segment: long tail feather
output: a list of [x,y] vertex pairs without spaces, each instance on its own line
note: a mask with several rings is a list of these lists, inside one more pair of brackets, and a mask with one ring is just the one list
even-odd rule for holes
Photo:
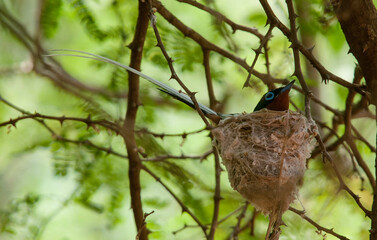
[[[160,88],[158,89],[170,95],[180,101],[195,109],[195,105],[189,96],[183,93],[178,91],[171,87],[135,69],[123,64],[105,57],[95,54],[83,51],[78,50],[62,49],[51,50],[53,51],[72,52],[65,54],[67,53],[50,54],[45,56],[71,56],[84,58],[96,60],[109,63],[118,66],[140,76]],[[203,112],[204,114],[209,115],[214,115],[221,116],[211,109],[199,103],[198,102],[199,107]],[[79,55],[83,53],[85,55]]]

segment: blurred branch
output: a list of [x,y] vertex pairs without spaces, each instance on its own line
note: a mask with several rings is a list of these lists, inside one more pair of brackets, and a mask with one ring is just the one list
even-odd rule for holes
[[310,218],[305,215],[305,211],[301,211],[296,209],[292,207],[289,207],[289,210],[295,213],[301,217],[312,225],[316,228],[321,232],[325,232],[338,238],[339,239],[344,240],[348,240],[350,239],[337,233],[332,230],[334,229],[329,229],[322,226],[317,223]]
[[[256,218],[260,213],[260,212],[254,209],[252,215],[252,216],[249,220],[245,221],[245,223],[241,226],[239,226],[238,231],[234,233],[226,239],[233,240],[238,240],[238,235],[243,232],[247,230],[248,229],[250,229],[250,231],[249,235],[251,236],[255,236],[255,224]],[[233,236],[233,235],[235,235],[234,239]]]
[[185,212],[191,216],[192,218],[202,230],[204,235],[205,235],[206,239],[208,239],[207,228],[194,214],[180,199],[176,194],[174,194],[172,190],[164,183],[163,183],[161,179],[148,168],[144,165],[141,165],[142,169],[146,172],[158,182],[160,183],[162,187],[166,189],[169,193],[175,200],[180,206],[182,209],[182,213]]
[[[223,171],[220,164],[220,157],[218,152],[215,146],[212,146],[212,151],[214,155],[215,182],[215,187],[213,199],[214,203],[210,232],[209,233],[208,239],[214,239],[216,230],[218,225],[218,219],[220,208],[220,201],[222,200],[221,193],[221,172]],[[210,107],[216,111],[221,110],[217,108],[217,102],[213,87],[213,83],[211,75],[210,56],[210,51],[202,48],[203,56],[203,65],[205,73],[206,81],[210,103]],[[211,142],[213,141],[213,136],[214,135],[210,134]]]
[[[250,82],[251,74],[255,66],[260,55],[261,53],[262,55],[262,49],[265,48],[268,41],[271,38],[272,32],[275,26],[272,24],[270,24],[270,26],[265,36],[262,36],[264,37],[260,39],[260,44],[258,48],[252,50],[255,52],[255,56],[253,61],[250,67],[248,75],[246,80],[243,87],[250,86]],[[271,89],[273,88],[273,84],[269,82],[266,82],[266,83],[270,90]]]
[[342,176],[341,175],[331,156],[328,152],[325,145],[324,145],[322,140],[320,136],[318,135],[317,134],[316,139],[322,149],[324,158],[328,159],[338,179],[340,184],[339,188],[346,191],[354,200],[362,211],[364,212],[366,216],[370,217],[372,213],[372,212],[364,207],[360,200],[360,197],[353,192],[345,183]]
[[[374,193],[376,190],[376,184],[375,179],[372,173],[363,159],[360,153],[357,148],[352,135],[352,124],[351,126],[352,113],[353,101],[356,94],[356,92],[351,89],[349,89],[348,95],[346,99],[346,103],[344,115],[344,121],[345,127],[344,136],[345,140],[352,151],[359,165],[363,170],[367,176],[368,179],[372,187]],[[354,78],[354,82],[355,84],[359,84],[363,76],[360,68],[355,68]]]
[[[365,78],[366,83],[368,87],[368,90],[371,94],[371,103],[377,106],[377,70],[375,66],[377,65],[377,55],[376,57],[377,45],[375,40],[377,31],[377,11],[375,5],[372,0],[362,0],[358,1],[348,0],[334,0],[330,1],[335,13],[342,28],[345,37],[350,48],[349,52],[353,54],[357,60],[360,67]],[[377,239],[377,228],[374,234]],[[377,218],[373,221],[376,221],[375,226],[377,226]],[[355,88],[350,90],[356,90]]]
[[[210,50],[216,52],[226,58],[234,62],[239,65],[247,71],[249,71],[249,67],[245,60],[240,58],[224,49],[214,44],[206,39],[201,35],[192,29],[187,26],[175,16],[167,9],[163,6],[161,2],[157,0],[153,0],[153,6],[157,8],[158,13],[162,15],[168,22],[174,26],[186,36],[190,38],[200,45],[202,48]],[[283,81],[282,79],[278,79],[272,78],[267,74],[261,73],[255,70],[252,70],[251,73],[255,76],[259,78],[264,81],[266,81],[270,79],[274,81]]]
[[188,159],[195,160],[199,160],[201,161],[205,159],[214,152],[211,150],[201,155],[195,156],[191,156],[183,154],[177,156],[168,154],[169,155],[160,155],[155,157],[147,158],[143,158],[142,161],[145,162],[154,162],[168,160],[170,159],[175,160],[184,160]]
[[143,129],[137,130],[135,130],[136,133],[141,134],[149,134],[153,136],[158,138],[163,139],[166,137],[181,137],[184,139],[185,139],[190,135],[192,135],[206,131],[206,128],[204,128],[197,130],[189,132],[185,133],[187,132],[172,134],[160,133],[156,133],[144,128]]
[[218,102],[216,99],[215,93],[214,91],[212,78],[211,74],[210,59],[210,53],[211,51],[202,48],[203,56],[203,63],[205,74],[206,81],[208,93],[209,98],[210,108],[216,110],[214,111],[219,112],[220,110],[217,106]]
[[238,234],[239,234],[241,230],[240,228],[242,220],[245,218],[245,214],[249,205],[250,204],[246,201],[240,213],[237,217],[237,222],[235,226],[234,225],[233,230],[229,238],[230,239],[238,240]]
[[[361,210],[374,224],[371,230],[372,235],[377,232],[377,202],[376,179],[364,158],[364,152],[357,147],[357,140],[366,145],[372,153],[376,153],[376,149],[356,126],[352,120],[359,118],[376,119],[376,115],[368,109],[368,101],[376,99],[370,97],[369,88],[360,84],[364,74],[356,66],[354,82],[351,83],[327,70],[316,58],[311,51],[298,40],[298,28],[296,24],[296,15],[292,0],[286,0],[286,9],[288,13],[289,28],[278,18],[267,0],[259,0],[267,17],[268,31],[263,36],[258,29],[237,24],[210,4],[205,5],[193,0],[177,0],[200,10],[220,23],[223,28],[230,32],[242,31],[254,39],[258,37],[259,47],[254,49],[255,55],[251,64],[237,55],[237,45],[230,49],[220,47],[195,31],[158,0],[139,0],[139,13],[134,32],[134,38],[129,46],[131,50],[130,66],[140,70],[144,43],[150,18],[157,43],[169,67],[171,75],[191,98],[206,127],[186,133],[159,133],[144,129],[135,129],[139,103],[139,81],[137,76],[131,73],[128,74],[128,94],[82,83],[73,77],[54,59],[43,57],[47,52],[42,44],[40,17],[44,0],[39,0],[36,18],[37,28],[34,38],[21,22],[0,5],[0,22],[30,53],[33,70],[40,75],[47,77],[60,88],[99,107],[89,94],[93,93],[111,98],[128,98],[126,115],[122,126],[106,118],[102,120],[92,120],[90,115],[86,118],[46,115],[38,113],[29,113],[0,97],[0,101],[21,113],[21,116],[0,123],[0,127],[8,126],[9,130],[19,122],[30,118],[43,125],[46,130],[50,132],[54,140],[84,146],[125,159],[129,159],[129,175],[131,204],[137,229],[137,239],[147,239],[149,231],[146,227],[146,219],[150,213],[144,213],[142,205],[140,172],[143,170],[159,183],[194,221],[197,225],[186,225],[175,233],[191,227],[201,229],[206,239],[214,239],[219,233],[219,225],[230,219],[235,222],[229,238],[238,239],[240,232],[250,229],[250,235],[254,233],[256,217],[259,213],[254,209],[252,218],[246,218],[248,203],[240,208],[233,210],[223,218],[218,218],[225,211],[221,201],[225,191],[221,184],[221,161],[217,151],[214,147],[205,153],[173,155],[166,151],[161,155],[148,157],[140,151],[140,147],[136,144],[135,135],[148,134],[155,138],[178,137],[184,141],[188,136],[207,131],[213,127],[198,107],[195,95],[178,76],[172,59],[166,50],[156,23],[155,9],[176,30],[200,46],[203,56],[203,66],[208,94],[210,108],[220,112],[225,105],[217,100],[211,73],[211,54],[216,53],[223,59],[233,62],[248,72],[247,83],[252,75],[262,80],[271,90],[275,83],[286,83],[286,79],[281,79],[271,76],[268,44],[273,32],[280,31],[291,44],[294,67],[293,75],[297,77],[301,86],[293,86],[300,96],[305,96],[305,114],[309,120],[315,119],[317,127],[324,131],[316,137],[319,146],[312,153],[312,159],[322,153],[324,160],[328,160],[339,184],[339,190],[345,190]],[[143,162],[190,159],[200,161],[214,154],[213,173],[213,204],[211,222],[207,219],[205,224],[186,206],[184,201],[151,170],[145,166]],[[67,121],[80,122],[98,131],[98,125],[122,136],[127,148],[127,155],[114,151],[111,147],[103,146],[90,140],[76,140],[60,135],[47,125],[48,120],[57,121],[62,124]],[[337,109],[327,98],[321,99],[313,95],[305,80],[305,72],[301,70],[302,56],[317,70],[325,83],[330,80],[343,87],[347,88],[348,92],[344,110]],[[346,151],[352,163],[354,172],[359,176],[363,185],[365,173],[374,191],[372,212],[363,205],[359,197],[345,182],[338,164],[333,158],[332,151]],[[304,212],[290,207],[290,211],[299,215],[317,229],[319,234],[328,234],[343,240],[348,238],[322,226],[304,214]],[[328,111],[332,123],[320,122],[318,116],[311,116],[310,100],[319,107]],[[266,70],[261,72],[254,69],[262,52],[265,57]],[[118,19],[123,23],[118,1],[114,1],[112,6]],[[126,40],[126,31],[122,29],[118,32],[121,36],[120,51],[124,48]],[[291,104],[297,111],[302,112],[298,103],[291,100]],[[338,12],[344,10],[333,3],[341,4],[341,0],[332,2]],[[46,223],[38,232],[39,237],[50,220],[47,217]],[[231,35],[219,35],[225,41],[229,40]],[[224,91],[225,99],[234,92]],[[362,45],[364,51],[369,51],[371,46]],[[238,213],[237,220],[230,218]],[[117,58],[123,56],[118,51]],[[356,97],[359,92],[361,99]],[[127,27],[122,23],[122,28]],[[371,83],[369,78],[367,85]]]
[[[288,40],[294,43],[294,47],[296,47],[309,61],[317,70],[320,74],[322,78],[322,81],[332,80],[340,85],[350,89],[354,90],[362,95],[367,95],[361,86],[352,84],[338,76],[330,72],[315,58],[310,50],[311,48],[308,49],[306,48],[296,40],[294,40],[290,29],[283,24],[277,17],[270,6],[267,0],[259,0],[268,18],[269,23],[276,25],[277,29],[278,27],[282,33],[286,36]],[[298,16],[289,16],[295,18]],[[296,29],[293,30],[296,31]]]
[[36,232],[34,234],[33,238],[34,240],[38,240],[42,238],[43,236],[43,234],[48,224],[62,212],[75,198],[77,194],[82,187],[82,185],[78,185],[72,192],[66,200],[62,202],[60,206],[56,208],[55,209],[54,211],[42,220],[38,227]]
[[192,0],[178,0],[176,1],[186,3],[204,11],[208,13],[220,21],[224,22],[229,25],[232,29],[234,34],[237,30],[238,30],[247,32],[252,34],[259,38],[261,40],[264,36],[259,32],[257,28],[251,28],[246,26],[240,25],[234,22],[221,13],[196,1]]
[[[223,170],[221,167],[220,162],[220,158],[219,154],[217,150],[214,146],[212,146],[212,150],[214,154],[214,159],[215,179],[215,189],[213,198],[214,202],[214,207],[212,216],[212,220],[211,227],[209,235],[209,239],[214,239],[215,237],[215,233],[218,223],[219,225],[218,219],[220,208],[220,202],[223,198],[221,196],[221,173]],[[212,133],[211,136],[212,138]]]
[[88,101],[93,102],[93,100],[82,93],[84,91],[99,94],[113,98],[124,98],[127,96],[122,93],[113,92],[106,89],[85,84],[79,81],[66,72],[57,61],[42,56],[43,54],[47,54],[47,52],[40,44],[38,38],[33,39],[22,24],[13,16],[7,11],[4,5],[0,8],[0,23],[4,28],[8,29],[13,36],[28,50],[32,57],[33,61],[33,70],[42,76],[46,77],[61,88],[77,96]]

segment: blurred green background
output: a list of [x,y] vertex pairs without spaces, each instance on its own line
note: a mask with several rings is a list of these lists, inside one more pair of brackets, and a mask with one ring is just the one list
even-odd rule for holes
[[[134,239],[137,234],[130,205],[127,159],[108,154],[81,144],[73,144],[54,140],[49,131],[36,121],[31,119],[18,122],[15,126],[0,127],[0,239]],[[90,1],[66,0],[1,0],[0,8],[10,12],[32,37],[38,37],[43,48],[48,51],[54,49],[77,49],[102,55],[127,64],[131,55],[127,45],[132,41],[137,15],[137,1],[117,0],[94,0]],[[32,71],[33,62],[29,52],[4,24],[0,29],[0,97],[29,112],[57,116],[72,116],[85,118],[90,114],[93,119],[106,119],[116,121],[123,119],[126,111],[126,99],[106,96],[87,91],[81,93],[93,100],[95,104],[64,90],[45,77]],[[328,166],[319,157],[310,161],[299,198],[292,206],[301,209],[304,205],[308,216],[320,224],[352,239],[367,239],[370,222],[350,197],[344,191],[338,192],[339,184]],[[167,160],[161,162],[147,163],[204,223],[210,223],[212,218],[214,182],[213,156],[206,159]],[[305,17],[299,18],[300,38],[309,38],[315,46],[314,52],[321,63],[332,72],[351,82],[356,61],[351,54],[347,54],[348,47],[334,15],[326,11],[324,2],[317,0],[312,2],[294,1],[306,5]],[[155,211],[147,219],[151,239],[203,239],[201,231],[168,193],[163,187],[146,173],[142,172],[142,199],[145,212]],[[194,111],[159,92],[150,84],[141,79],[141,105],[137,118],[137,128],[167,134],[190,132],[203,129],[204,124]],[[248,73],[234,63],[216,53],[211,53],[211,72],[217,99],[225,101],[224,113],[251,112],[261,96],[268,89],[256,78],[252,77],[252,88],[241,89]],[[234,35],[228,26],[217,22],[209,15],[189,5],[169,0],[163,4],[182,21],[213,43],[230,51],[250,64],[255,56],[251,49],[259,47],[259,39],[238,30]],[[199,102],[209,105],[200,46],[180,33],[157,13],[157,23],[167,51],[172,56],[178,74],[191,91],[195,91]],[[127,73],[113,66],[91,60],[69,57],[57,57],[63,68],[82,83],[122,94],[127,92]],[[198,156],[212,149],[207,130],[186,138],[174,137],[155,138],[147,134],[138,134],[138,142],[149,157],[166,154]],[[89,128],[83,123],[50,121],[45,122],[60,135],[70,139],[87,140],[126,155],[122,138],[102,128],[97,129]],[[267,32],[266,17],[258,2],[242,0],[233,1],[219,0],[208,4],[239,24],[258,28],[263,35]],[[291,75],[294,69],[292,53],[287,40],[276,28],[269,43],[270,70],[273,77],[292,79]],[[147,35],[141,71],[180,90],[179,85],[173,80],[169,81],[170,72],[150,27]],[[331,82],[326,85],[304,68],[308,85],[316,90],[317,97],[335,109],[344,110],[348,90]],[[347,151],[341,146],[331,154],[340,164],[347,183],[353,191],[361,196],[362,203],[370,209],[372,201],[370,186],[366,183],[363,192],[360,177],[352,171],[352,163]],[[313,226],[291,212],[284,214],[285,224],[281,239],[323,239]],[[226,172],[221,172],[221,191],[220,220],[244,204],[244,199],[229,186]],[[374,142],[376,127],[372,118],[362,118],[352,121],[354,125],[370,143]],[[242,233],[239,239],[263,239],[269,221],[262,215],[257,215],[254,236],[250,238],[248,230]],[[216,239],[227,239],[237,221],[237,212],[217,227]],[[5,122],[22,114],[0,101],[0,121]],[[269,1],[279,18],[288,25],[287,14],[284,1]],[[374,155],[364,143],[357,142],[358,149],[372,170]],[[320,108],[313,115],[331,127],[332,114]],[[303,96],[292,90],[291,96],[296,105],[303,110]],[[260,56],[256,70],[265,71],[264,56]],[[246,220],[253,214],[253,208],[249,205]],[[341,125],[337,130],[340,136],[345,129]],[[336,239],[328,234],[327,239]]]

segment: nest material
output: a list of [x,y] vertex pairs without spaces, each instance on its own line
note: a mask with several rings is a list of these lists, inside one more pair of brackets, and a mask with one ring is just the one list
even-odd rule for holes
[[305,117],[298,113],[290,111],[272,111],[265,109],[249,114],[245,114],[229,118],[221,121],[217,128],[212,131],[215,138],[214,144],[218,149],[228,172],[229,179],[232,187],[248,200],[258,209],[271,216],[279,217],[282,213],[288,209],[289,205],[295,198],[297,194],[297,186],[302,178],[306,169],[306,159],[310,157],[312,146],[311,141],[317,133],[316,125],[308,121]]

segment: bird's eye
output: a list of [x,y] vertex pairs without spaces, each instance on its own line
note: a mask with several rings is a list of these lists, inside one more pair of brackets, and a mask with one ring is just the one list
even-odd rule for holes
[[275,96],[273,92],[268,92],[265,96],[265,100],[272,100],[274,97]]

